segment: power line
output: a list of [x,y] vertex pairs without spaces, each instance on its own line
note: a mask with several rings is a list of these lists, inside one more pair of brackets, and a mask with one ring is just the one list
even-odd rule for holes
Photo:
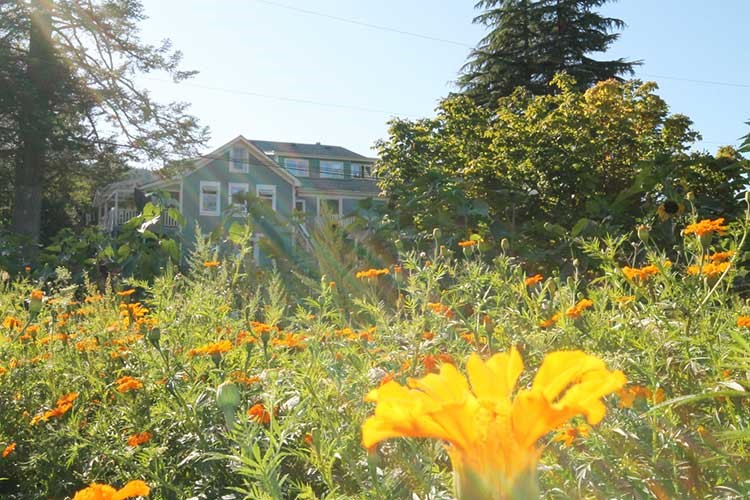
[[[342,22],[378,30],[385,31],[432,41],[450,44],[472,49],[476,46],[464,42],[441,38],[414,32],[406,31],[387,26],[383,26],[327,14],[317,11],[295,7],[270,0],[254,0],[257,2],[310,15],[326,18]],[[659,78],[684,82],[708,85],[725,86],[741,88],[750,88],[750,83],[707,80],[643,73],[641,75],[652,78]]]
[[254,0],[257,2],[293,11],[346,23],[378,30],[390,32],[402,35],[409,36],[436,42],[444,43],[471,49],[474,46],[462,42],[403,30],[386,26],[378,25],[347,18],[332,15],[312,10],[300,8],[284,4],[269,0]]
[[140,77],[144,80],[165,83],[169,83],[187,87],[190,87],[239,95],[244,95],[269,99],[306,104],[365,112],[410,117],[416,117],[420,115],[402,113],[394,111],[372,108],[363,107],[354,105],[318,101],[299,98],[275,95],[237,89],[233,89],[182,82],[177,83],[170,80],[146,77]]
[[699,84],[721,86],[726,86],[742,88],[750,88],[750,83],[726,82],[721,81],[705,80],[676,77],[661,75],[650,74],[646,73],[641,73],[641,75],[651,78],[658,78],[670,80],[681,81],[691,83],[695,83]]

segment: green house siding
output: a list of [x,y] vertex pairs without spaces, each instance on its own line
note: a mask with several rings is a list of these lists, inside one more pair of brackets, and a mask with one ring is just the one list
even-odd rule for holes
[[[255,162],[251,159],[247,173],[235,172],[230,171],[229,160],[229,153],[226,152],[223,159],[216,159],[188,174],[182,178],[182,211],[186,222],[183,230],[184,242],[192,242],[196,224],[200,226],[202,233],[209,233],[226,220],[226,211],[230,206],[229,183],[247,184],[249,193],[256,195],[258,185],[276,186],[276,212],[283,218],[289,218],[293,209],[293,187],[288,180],[266,166]],[[219,182],[220,216],[200,215],[200,186],[202,182]],[[264,220],[256,221],[257,230],[268,234],[269,238],[275,240],[272,245],[277,246],[291,247],[291,233],[289,228],[277,227],[277,225]],[[274,232],[278,233],[278,237],[270,233]],[[238,216],[238,221],[243,218]]]

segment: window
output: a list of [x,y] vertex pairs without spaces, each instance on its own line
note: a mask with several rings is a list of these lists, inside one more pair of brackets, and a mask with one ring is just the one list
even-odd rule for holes
[[295,210],[300,213],[305,213],[306,211],[306,200],[302,199],[303,200],[296,200],[295,203]]
[[233,147],[230,151],[230,156],[229,171],[232,172],[247,173],[249,170],[249,160],[248,151],[241,147]]
[[342,179],[344,176],[344,167],[343,162],[335,161],[327,161],[321,160],[320,165],[320,178],[335,178]]
[[342,212],[341,207],[341,199],[319,199],[319,203],[320,207],[319,215],[327,215],[340,216]]
[[228,183],[229,204],[234,206],[236,210],[235,212],[235,216],[243,216],[247,214],[247,195],[249,191],[249,186],[245,183]]
[[284,158],[284,167],[293,175],[299,177],[309,177],[309,161],[306,159]]
[[220,215],[220,183],[213,181],[200,181],[199,206],[199,211],[200,215],[211,216],[216,216]]
[[275,211],[277,210],[276,201],[276,185],[262,185],[260,184],[256,186],[256,194],[260,201],[267,204]]
[[351,165],[352,177],[359,178],[372,178],[372,165],[366,164],[353,164]]

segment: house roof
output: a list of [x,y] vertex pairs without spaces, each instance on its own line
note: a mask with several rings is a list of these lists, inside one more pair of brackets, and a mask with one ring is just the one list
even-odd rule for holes
[[319,143],[311,144],[271,141],[257,140],[250,140],[248,141],[269,156],[277,155],[282,156],[288,155],[293,156],[338,159],[345,160],[354,160],[371,162],[372,159],[359,154],[340,146],[325,145]]

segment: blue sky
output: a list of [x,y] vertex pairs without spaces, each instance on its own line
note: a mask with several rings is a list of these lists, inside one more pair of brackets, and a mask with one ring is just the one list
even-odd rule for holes
[[[474,0],[382,0],[378,2],[322,0],[143,0],[148,20],[142,24],[144,41],[155,42],[168,37],[184,55],[184,68],[200,71],[197,77],[175,86],[162,75],[149,75],[141,81],[159,101],[180,100],[192,103],[191,112],[212,129],[211,149],[242,133],[246,138],[302,142],[320,142],[344,146],[363,154],[374,155],[372,144],[387,134],[387,120],[395,115],[411,118],[431,116],[439,99],[455,89],[453,82],[470,49],[484,34],[483,28],[471,24]],[[661,94],[674,112],[689,115],[705,140],[698,146],[713,151],[721,144],[736,144],[738,138],[750,130],[743,122],[750,120],[750,66],[741,49],[750,12],[750,0],[623,0],[603,6],[602,11],[629,24],[605,56],[644,60],[636,76],[658,82]],[[345,22],[292,9],[305,10],[444,40],[427,39]],[[705,82],[724,82],[738,85],[717,85]]]

